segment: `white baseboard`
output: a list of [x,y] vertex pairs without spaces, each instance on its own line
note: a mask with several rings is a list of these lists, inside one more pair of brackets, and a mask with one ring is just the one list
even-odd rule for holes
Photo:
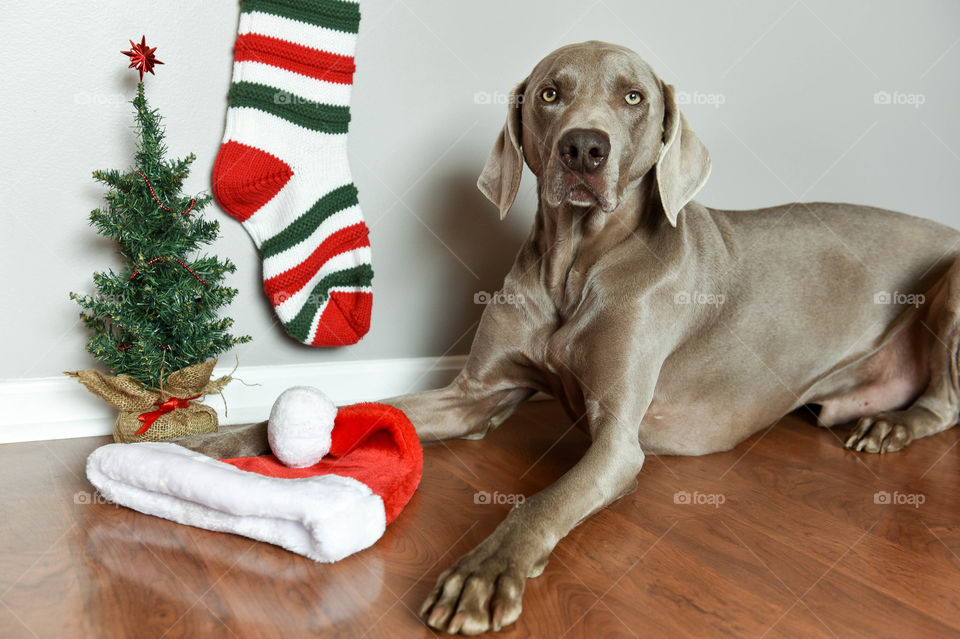
[[[411,392],[442,387],[454,378],[464,364],[467,356],[447,356],[439,358],[414,358],[292,365],[240,367],[234,374],[235,379],[224,390],[227,412],[219,395],[208,395],[204,402],[216,409],[222,425],[247,423],[266,419],[275,398],[286,388],[297,385],[308,385],[320,388],[339,405],[363,401],[372,401]],[[117,411],[84,388],[76,379],[64,376],[0,381],[0,443],[4,443],[95,436],[111,434]],[[218,366],[213,373],[215,377],[231,373],[232,366]]]

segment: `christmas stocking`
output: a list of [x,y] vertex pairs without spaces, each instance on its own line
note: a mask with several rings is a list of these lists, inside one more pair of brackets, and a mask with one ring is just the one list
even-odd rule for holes
[[372,300],[372,271],[367,227],[362,216],[347,159],[347,136],[354,61],[353,57],[360,19],[359,3],[339,0],[243,0],[224,138],[213,171],[213,193],[220,205],[245,228],[262,254],[264,290],[290,336],[312,346],[339,346],[356,343],[369,329]]

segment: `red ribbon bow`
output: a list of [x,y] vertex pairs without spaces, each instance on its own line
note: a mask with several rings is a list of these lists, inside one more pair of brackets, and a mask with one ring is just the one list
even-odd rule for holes
[[153,405],[161,407],[156,410],[143,413],[138,416],[138,420],[143,423],[143,427],[136,431],[137,436],[147,432],[154,422],[161,416],[179,408],[185,408],[189,406],[189,402],[193,400],[198,399],[200,395],[189,398],[170,397],[167,401],[162,402],[158,402]]

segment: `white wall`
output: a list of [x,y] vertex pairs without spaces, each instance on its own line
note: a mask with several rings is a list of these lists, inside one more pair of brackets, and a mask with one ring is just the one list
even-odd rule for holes
[[[699,201],[720,208],[755,207],[799,199],[849,201],[885,206],[960,226],[956,203],[960,197],[960,73],[960,4],[954,0],[758,1],[485,1],[364,0],[353,111],[351,162],[374,244],[375,298],[372,332],[357,346],[335,350],[310,349],[284,338],[260,289],[259,263],[253,246],[240,225],[211,205],[207,212],[222,222],[222,238],[211,250],[238,263],[232,283],[242,291],[229,310],[238,331],[256,338],[235,351],[245,366],[466,353],[481,308],[472,304],[475,291],[496,289],[533,217],[533,182],[527,174],[514,214],[503,223],[473,186],[502,121],[505,107],[495,103],[546,53],[560,44],[589,39],[611,40],[637,49],[665,79],[697,100],[719,103],[686,105],[686,114],[713,154],[714,172]],[[133,145],[129,105],[136,79],[119,50],[143,32],[166,64],[146,80],[149,97],[166,117],[171,152],[198,154],[189,189],[206,190],[222,131],[238,5],[228,0],[149,2],[32,1],[6,4],[0,24],[0,208],[2,241],[0,291],[0,379],[46,376],[94,364],[83,348],[87,338],[67,291],[92,291],[91,273],[116,263],[111,246],[87,226],[87,213],[99,204],[103,192],[90,178],[91,170],[129,166]],[[923,96],[922,106],[874,104],[879,90]],[[480,91],[493,96],[490,105],[475,99]]]

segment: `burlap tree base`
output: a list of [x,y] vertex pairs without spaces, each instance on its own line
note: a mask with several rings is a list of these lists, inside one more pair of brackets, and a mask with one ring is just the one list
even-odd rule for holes
[[176,439],[190,435],[216,432],[218,428],[217,414],[211,407],[193,402],[210,393],[219,393],[232,378],[229,374],[214,380],[209,379],[218,360],[212,359],[206,362],[184,368],[169,375],[163,389],[149,389],[128,375],[106,376],[95,370],[83,370],[64,373],[77,378],[89,390],[120,411],[115,423],[113,435],[116,442],[125,443]]

